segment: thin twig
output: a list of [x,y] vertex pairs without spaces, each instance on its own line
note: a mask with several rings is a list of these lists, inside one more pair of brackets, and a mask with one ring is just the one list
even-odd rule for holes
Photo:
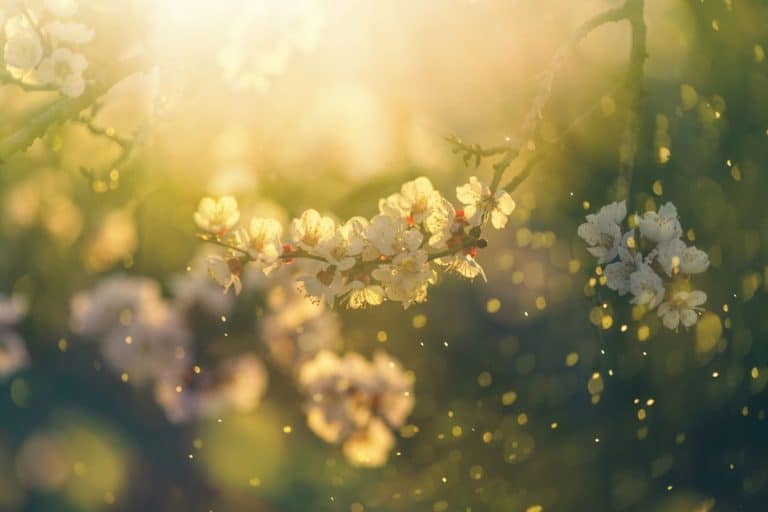
[[119,135],[111,128],[104,128],[97,126],[94,122],[93,117],[81,117],[73,121],[84,126],[93,134],[107,139],[111,141],[125,149],[133,142],[131,140]]

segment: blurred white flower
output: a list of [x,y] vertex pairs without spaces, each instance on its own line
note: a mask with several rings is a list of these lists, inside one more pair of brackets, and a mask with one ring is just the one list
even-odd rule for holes
[[5,27],[6,42],[4,48],[4,55],[5,63],[8,68],[15,69],[25,72],[33,70],[40,62],[43,57],[43,48],[42,43],[37,33],[34,29],[24,17],[18,16],[7,19]]
[[324,350],[313,359],[301,366],[299,373],[299,383],[309,398],[307,405],[307,422],[310,429],[327,442],[343,444],[342,451],[352,464],[366,466],[379,466],[385,464],[389,451],[394,447],[394,437],[391,430],[403,425],[413,408],[414,402],[412,377],[402,369],[399,363],[386,354],[376,353],[371,363],[357,353],[348,353],[341,357]]
[[217,200],[209,197],[205,197],[200,201],[197,212],[194,215],[194,219],[199,229],[217,236],[221,236],[234,226],[240,220],[240,215],[236,199],[231,196],[224,196]]
[[351,465],[361,467],[378,467],[382,466],[387,462],[390,451],[395,447],[395,438],[390,429],[381,421],[375,418],[368,423],[366,428],[356,431],[343,443],[342,452]]
[[507,192],[499,190],[492,194],[489,186],[472,176],[467,184],[457,187],[456,192],[458,200],[464,205],[464,214],[470,225],[475,226],[480,224],[485,214],[490,213],[491,223],[495,229],[501,229],[505,227],[509,216],[515,208],[515,202]]
[[334,220],[327,216],[323,216],[314,209],[310,209],[303,212],[300,217],[293,220],[291,226],[291,236],[298,246],[306,251],[313,252],[327,242],[333,238],[336,233],[336,224]]
[[0,328],[0,382],[11,376],[28,365],[29,361],[29,355],[25,344],[23,340],[16,332],[4,328]]
[[66,48],[57,48],[52,52],[51,56],[43,60],[40,64],[37,71],[38,79],[42,82],[56,85],[64,95],[71,97],[79,97],[84,92],[85,86],[85,81],[83,77],[83,71],[88,67],[88,63],[84,56],[73,52]]
[[587,250],[598,259],[598,263],[608,263],[617,257],[622,236],[620,224],[626,216],[626,206],[624,201],[605,206],[596,214],[586,215],[587,222],[580,225],[577,230],[578,235],[590,246]]
[[94,30],[80,23],[68,22],[64,22],[57,20],[46,24],[43,28],[55,44],[65,43],[66,44],[81,45],[90,42],[94,36]]
[[216,318],[227,314],[232,310],[234,303],[232,295],[224,294],[219,286],[212,281],[208,273],[207,256],[201,255],[190,264],[187,272],[172,277],[170,285],[174,297],[173,304],[181,311],[194,314],[203,313]]
[[118,325],[101,338],[101,352],[108,366],[119,376],[125,374],[129,382],[136,385],[148,384],[164,378],[168,375],[178,375],[190,366],[192,355],[191,335],[178,312],[166,303],[162,303],[150,316],[144,316],[126,326]]
[[662,280],[653,270],[650,266],[644,263],[640,263],[636,271],[631,274],[629,280],[629,289],[633,296],[631,303],[636,304],[647,304],[650,309],[654,309],[663,299],[665,294],[665,289]]
[[670,201],[659,208],[658,212],[645,212],[638,222],[638,227],[642,235],[651,241],[659,243],[669,241],[678,238],[682,235],[682,228],[679,221],[676,207]]
[[663,324],[668,328],[676,331],[681,323],[687,328],[695,325],[698,319],[698,311],[704,310],[700,306],[706,302],[706,293],[699,291],[680,291],[673,294],[671,300],[660,303],[657,313],[662,319]]
[[55,16],[65,18],[73,16],[78,11],[78,2],[75,0],[44,0],[44,6],[49,12]]
[[324,304],[309,301],[299,292],[294,284],[292,275],[281,276],[273,272],[271,279],[280,279],[272,283],[267,298],[267,312],[259,321],[261,338],[269,350],[271,358],[281,366],[290,371],[322,350],[333,348],[340,336],[340,323],[337,315],[329,310]]
[[91,291],[78,293],[73,296],[70,305],[71,309],[70,324],[75,333],[94,338],[101,337],[109,331],[117,327],[128,325],[134,322],[141,322],[143,318],[151,318],[158,312],[162,313],[165,307],[158,284],[151,279],[118,275],[103,278]]
[[246,413],[255,409],[259,404],[267,386],[268,377],[265,367],[255,354],[246,353],[224,361],[215,367],[213,371],[205,370],[189,378],[192,382],[187,382],[178,376],[167,375],[155,385],[155,398],[164,411],[169,420],[176,423],[181,423],[203,419],[220,417],[231,412]]
[[7,297],[0,292],[0,328],[9,328],[19,322],[26,313],[28,305],[26,300],[22,297],[18,295],[14,295]]

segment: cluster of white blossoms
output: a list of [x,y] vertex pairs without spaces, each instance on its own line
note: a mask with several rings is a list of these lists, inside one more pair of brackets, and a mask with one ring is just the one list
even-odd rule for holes
[[494,191],[473,176],[467,184],[457,187],[456,193],[462,208],[457,208],[437,191],[425,176],[402,184],[401,191],[379,200],[379,214],[370,219],[355,217],[341,223],[310,208],[293,220],[286,231],[276,219],[255,217],[244,227],[238,227],[240,215],[235,198],[229,196],[216,199],[207,197],[201,200],[194,218],[203,239],[227,247],[226,254],[210,258],[210,274],[226,290],[233,287],[238,294],[242,288],[241,275],[246,265],[257,267],[266,274],[289,262],[298,265],[297,279],[302,283],[307,295],[330,306],[342,303],[353,309],[382,304],[386,300],[399,301],[404,308],[427,300],[428,287],[436,282],[438,267],[471,279],[485,274],[476,260],[477,250],[487,244],[480,236],[482,226],[487,223],[498,229],[503,228],[515,207],[513,200],[506,191]]
[[691,288],[690,276],[706,271],[709,266],[709,258],[705,252],[693,246],[689,246],[681,239],[683,232],[675,206],[669,202],[660,207],[657,211],[648,211],[641,216],[635,215],[630,218],[632,229],[623,230],[622,225],[627,216],[626,205],[624,201],[603,206],[598,213],[587,215],[587,222],[578,226],[578,235],[589,245],[588,250],[602,267],[606,286],[622,295],[632,294],[631,304],[646,306],[650,311],[655,309],[667,328],[677,330],[681,324],[686,328],[693,326],[698,321],[698,314],[706,300],[706,293]]
[[204,271],[196,272],[191,271],[172,280],[172,287],[178,294],[171,302],[163,298],[158,283],[150,279],[117,275],[105,278],[89,291],[76,294],[71,301],[71,327],[74,332],[97,342],[107,365],[125,382],[141,387],[152,387],[157,402],[171,421],[182,422],[218,416],[231,410],[248,412],[258,405],[267,385],[267,374],[263,364],[255,355],[247,353],[225,360],[211,368],[194,365],[194,322],[204,314],[213,320],[230,311],[232,304],[209,279]]
[[381,352],[375,354],[371,362],[356,353],[348,353],[340,357],[328,351],[321,351],[311,360],[301,366],[298,379],[301,387],[309,398],[306,404],[307,422],[310,429],[323,440],[330,443],[340,443],[345,456],[351,464],[359,466],[376,467],[386,463],[389,453],[396,443],[392,429],[397,429],[404,424],[414,405],[412,374],[403,370],[400,364],[389,356]]
[[7,297],[0,293],[0,383],[28,365],[29,357],[25,343],[14,328],[26,313],[27,305],[23,299],[17,296]]
[[7,2],[8,12],[0,12],[0,21],[4,21],[5,44],[3,50],[4,67],[14,78],[26,84],[35,85],[40,84],[53,86],[66,96],[79,97],[85,89],[85,80],[82,74],[88,65],[86,58],[75,51],[75,47],[91,42],[95,31],[85,25],[69,20],[78,11],[78,3],[74,0],[43,0],[44,9],[37,12],[27,8],[24,2]]

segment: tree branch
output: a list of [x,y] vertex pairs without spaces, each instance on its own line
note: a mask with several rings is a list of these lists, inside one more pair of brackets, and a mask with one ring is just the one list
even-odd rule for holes
[[545,107],[550,99],[555,77],[565,59],[573,53],[581,41],[585,38],[594,30],[605,24],[628,19],[635,14],[637,0],[627,0],[620,6],[606,10],[586,20],[575,30],[567,42],[556,51],[540,81],[539,91],[523,121],[516,138],[509,140],[507,144],[503,146],[485,149],[478,145],[471,145],[463,143],[458,137],[452,137],[448,140],[456,146],[455,152],[462,152],[465,163],[474,158],[477,166],[483,157],[501,154],[503,158],[493,165],[494,171],[490,187],[492,191],[497,190],[507,168],[519,155],[523,148],[530,139],[534,138]]
[[95,82],[80,96],[76,98],[64,97],[54,102],[46,109],[27,120],[20,129],[0,141],[0,162],[4,162],[16,153],[25,150],[37,139],[43,136],[51,126],[77,117],[81,111],[87,108],[100,97],[109,91],[112,87],[137,71],[134,66],[126,66],[123,70],[110,79]]
[[631,29],[631,44],[628,68],[625,80],[626,102],[627,107],[626,122],[619,149],[619,174],[616,185],[617,196],[628,198],[636,157],[641,130],[641,111],[643,91],[644,65],[647,55],[646,28],[644,17],[644,0],[628,0],[625,4]]

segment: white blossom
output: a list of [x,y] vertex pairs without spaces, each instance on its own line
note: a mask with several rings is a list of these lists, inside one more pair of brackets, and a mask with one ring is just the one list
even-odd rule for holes
[[606,279],[606,286],[611,289],[618,292],[621,297],[630,291],[630,277],[642,264],[642,255],[638,254],[635,257],[623,258],[613,263],[606,265],[604,271]]
[[657,313],[662,319],[663,324],[668,328],[673,330],[677,330],[680,324],[687,328],[695,325],[698,319],[698,311],[702,310],[701,306],[706,302],[706,294],[701,291],[678,291],[672,295],[671,299],[660,304]]
[[240,215],[236,199],[231,196],[226,196],[216,199],[205,197],[200,201],[197,212],[194,215],[194,219],[199,229],[218,236],[221,236],[234,226],[240,220]]
[[4,59],[7,66],[12,69],[17,69],[23,72],[33,70],[40,62],[43,57],[43,47],[40,38],[34,29],[24,17],[18,16],[7,20],[5,27],[6,42],[4,48]]
[[679,237],[682,235],[682,228],[678,218],[677,209],[670,201],[659,208],[658,212],[645,212],[638,222],[638,227],[642,235],[651,241],[659,243],[666,242]]
[[667,275],[672,276],[679,272],[687,275],[691,275],[701,273],[707,270],[709,266],[709,259],[707,254],[693,246],[687,246],[681,239],[673,239],[658,245],[658,260]]
[[64,95],[71,97],[79,97],[84,92],[85,86],[85,81],[83,77],[83,71],[87,68],[88,63],[84,56],[73,52],[66,48],[57,48],[52,52],[51,56],[43,60],[38,67],[37,74],[39,80],[44,83],[48,83],[56,85]]
[[340,270],[349,270],[356,262],[356,257],[362,253],[365,243],[365,231],[368,225],[367,219],[360,217],[353,217],[345,223],[337,227],[334,236],[319,243],[316,249],[316,253],[324,258]]
[[587,222],[580,225],[577,230],[578,235],[590,246],[587,250],[598,259],[598,263],[608,263],[617,257],[622,237],[620,224],[626,216],[626,206],[624,201],[605,206],[596,214],[586,215]]
[[283,246],[281,241],[282,231],[282,226],[277,220],[270,218],[253,217],[251,220],[247,230],[243,230],[236,232],[237,246],[248,253],[251,261],[255,263],[265,272],[269,272],[280,257],[283,251]]
[[410,227],[405,219],[381,214],[372,218],[366,230],[366,238],[369,243],[367,254],[364,254],[364,258],[369,260],[374,259],[381,255],[386,256],[392,256],[405,251],[414,251],[420,247],[424,237],[420,230]]
[[630,302],[634,304],[647,304],[650,309],[654,309],[663,299],[665,294],[665,290],[664,285],[661,279],[653,270],[650,266],[645,263],[640,263],[636,271],[631,274],[629,280],[629,290],[634,297]]
[[685,248],[680,256],[680,268],[681,272],[687,275],[691,275],[701,273],[705,271],[709,268],[709,258],[706,252],[700,250],[693,246],[690,246]]
[[320,246],[332,239],[336,233],[336,224],[334,220],[327,216],[323,216],[314,209],[310,209],[303,212],[299,218],[293,220],[291,226],[291,235],[293,239],[299,247],[309,252],[313,252]]
[[379,209],[381,214],[406,218],[410,225],[423,223],[441,203],[443,198],[439,191],[435,190],[430,180],[424,176],[402,184],[400,192],[379,201]]
[[337,296],[344,290],[344,280],[343,276],[329,265],[323,264],[317,272],[312,274],[300,276],[298,280],[303,283],[306,292],[308,296],[324,300],[326,305],[333,307]]
[[494,228],[501,229],[505,227],[509,216],[515,208],[515,202],[506,191],[499,190],[492,194],[489,186],[472,176],[467,184],[457,187],[456,192],[458,200],[464,205],[464,213],[470,225],[475,226],[479,225],[486,214],[490,212],[491,223]]

